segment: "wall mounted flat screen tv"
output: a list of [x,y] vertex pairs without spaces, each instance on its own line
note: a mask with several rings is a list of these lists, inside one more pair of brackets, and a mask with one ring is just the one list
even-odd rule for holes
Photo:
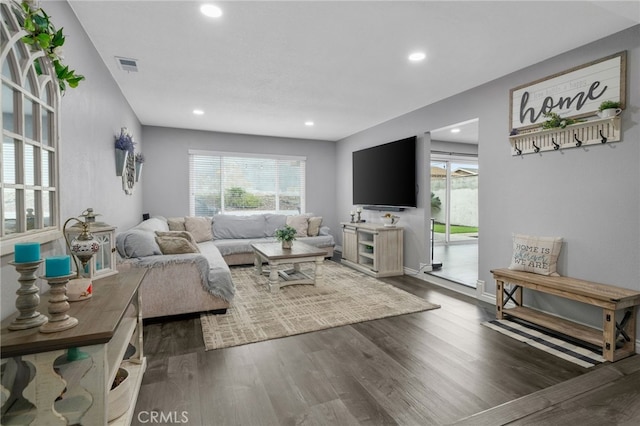
[[417,197],[416,174],[416,136],[353,152],[353,204],[369,207],[379,206],[400,207],[416,207]]

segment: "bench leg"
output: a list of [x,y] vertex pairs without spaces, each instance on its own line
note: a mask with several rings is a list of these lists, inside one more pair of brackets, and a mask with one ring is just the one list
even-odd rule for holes
[[[511,300],[518,306],[522,306],[523,299],[523,295],[522,286],[516,285],[511,291],[505,290],[505,282],[502,280],[496,280],[496,319],[504,319],[504,312],[503,312],[505,304]],[[507,297],[505,298],[505,293]]]
[[606,360],[611,362],[615,361],[614,356],[616,347],[615,342],[615,323],[616,325],[615,316],[615,311],[608,309],[603,309],[603,356]]
[[[623,312],[623,320],[618,323],[618,318],[615,310],[603,309],[603,357],[608,361],[613,362],[632,355],[635,353],[636,315],[636,306],[627,308]],[[622,334],[629,338],[616,339],[620,333],[619,329],[624,332]],[[616,347],[618,339],[620,343],[619,347]]]
[[504,317],[503,311],[504,299],[504,281],[500,280],[496,280],[496,319],[503,319]]

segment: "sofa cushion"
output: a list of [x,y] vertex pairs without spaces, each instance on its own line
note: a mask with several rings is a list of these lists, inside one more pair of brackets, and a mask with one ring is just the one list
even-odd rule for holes
[[155,240],[155,233],[149,230],[143,229],[134,228],[119,234],[116,237],[116,246],[120,255],[124,258],[130,258],[143,257],[162,254],[160,248]]
[[320,226],[321,228],[323,218],[321,217],[310,217],[309,220],[308,228],[307,232],[308,236],[312,237],[313,236],[318,236],[320,231]]
[[237,215],[215,215],[213,219],[213,236],[214,240],[223,239],[236,239],[261,238],[267,236],[267,224],[265,215],[235,216]]
[[199,253],[198,247],[185,238],[181,237],[165,236],[156,236],[155,238],[158,245],[163,255],[174,254]]
[[275,237],[275,231],[285,226],[286,224],[286,220],[287,216],[280,214],[264,214],[265,222],[265,235],[263,236],[270,237]]
[[296,237],[308,237],[307,231],[308,233],[309,221],[309,216],[303,215],[295,215],[293,216],[287,216],[286,220],[286,224],[296,229]]
[[[237,254],[253,253],[253,249],[251,248],[251,244],[256,243],[260,243],[277,242],[275,238],[271,237],[264,237],[266,238],[244,239],[236,239],[214,240],[213,243],[219,250],[222,256],[227,256]],[[322,235],[314,237],[306,237],[296,240],[320,248],[331,247],[335,247],[335,241],[332,235]]]
[[213,237],[212,232],[212,228],[211,219],[206,217],[185,217],[185,227],[186,231],[190,232],[198,243],[206,241],[210,241]]
[[153,231],[153,232],[158,231],[170,231],[166,219],[162,217],[157,216],[146,220],[140,223],[131,229],[139,229]]

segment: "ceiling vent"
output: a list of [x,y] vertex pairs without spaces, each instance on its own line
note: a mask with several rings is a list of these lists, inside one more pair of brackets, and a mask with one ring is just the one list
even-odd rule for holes
[[129,72],[138,72],[138,69],[137,60],[135,59],[119,57],[115,57],[118,64],[121,70]]

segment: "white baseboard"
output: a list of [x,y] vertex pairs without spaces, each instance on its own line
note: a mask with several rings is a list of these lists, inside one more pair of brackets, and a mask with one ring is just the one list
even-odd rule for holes
[[[463,285],[457,284],[447,280],[440,278],[436,276],[425,274],[424,272],[405,267],[404,269],[405,275],[413,276],[419,279],[450,290],[469,296],[476,298],[476,289],[471,288]],[[494,303],[495,305],[495,298]]]

